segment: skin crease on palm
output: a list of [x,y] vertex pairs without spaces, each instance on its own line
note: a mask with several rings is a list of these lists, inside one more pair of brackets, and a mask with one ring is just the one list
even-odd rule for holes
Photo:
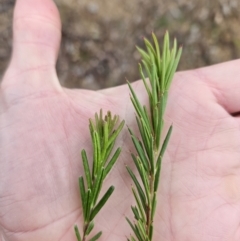
[[[58,10],[51,0],[17,0],[14,15],[14,36],[12,57],[0,88],[0,241],[75,241],[74,224],[82,225],[81,205],[78,187],[78,177],[83,174],[80,155],[80,151],[83,147],[91,155],[91,144],[88,128],[88,119],[101,108],[105,111],[111,110],[113,114],[119,114],[133,130],[137,130],[135,122],[134,111],[129,98],[129,91],[127,85],[98,91],[64,89],[60,86],[56,73],[55,66],[60,42],[61,28]],[[174,124],[173,133],[162,166],[155,226],[154,240],[165,241],[240,241],[240,235],[240,59],[209,67],[176,73],[170,91],[165,117],[166,126]],[[124,165],[133,166],[130,154],[134,149],[125,127],[118,140],[117,145],[122,147],[122,155],[103,186],[105,191],[112,183],[116,188],[113,195],[96,219],[96,225],[93,232],[103,231],[102,241],[124,241],[131,231],[125,220],[125,216],[132,217],[129,206],[134,203],[131,192],[131,181]],[[142,83],[138,81],[132,84],[141,101],[147,105],[147,98]]]

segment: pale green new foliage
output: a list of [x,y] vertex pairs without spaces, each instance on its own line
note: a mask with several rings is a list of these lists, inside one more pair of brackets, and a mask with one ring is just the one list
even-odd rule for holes
[[[94,219],[114,191],[114,186],[110,186],[106,192],[99,201],[98,199],[104,180],[113,167],[117,160],[120,154],[121,150],[119,147],[112,156],[111,154],[116,140],[124,125],[124,120],[118,126],[117,124],[119,121],[119,117],[115,115],[112,118],[111,112],[108,112],[106,116],[103,118],[102,110],[100,110],[100,114],[95,113],[95,119],[93,120],[90,119],[89,127],[93,146],[93,155],[92,168],[90,171],[90,162],[84,149],[81,153],[85,176],[85,180],[82,175],[79,179],[79,186],[82,205],[83,215],[84,220],[83,229],[83,234],[81,235],[77,226],[74,227],[76,236],[78,241],[86,241],[87,236],[90,234],[94,227]],[[102,233],[103,232],[99,232],[88,240],[93,241],[98,240]]]
[[[131,100],[136,112],[136,119],[141,138],[140,141],[130,129],[129,129],[137,154],[132,154],[132,158],[134,162],[140,177],[139,181],[133,171],[128,166],[127,169],[134,184],[132,191],[137,205],[131,207],[136,221],[132,222],[127,218],[127,220],[134,234],[130,236],[129,241],[151,241],[153,236],[153,224],[157,201],[157,192],[160,178],[161,164],[164,153],[167,147],[172,130],[171,125],[163,141],[161,140],[164,123],[163,117],[167,102],[168,93],[172,80],[180,59],[182,48],[178,49],[176,39],[174,40],[172,49],[170,46],[169,35],[167,31],[164,37],[163,47],[161,52],[158,42],[154,33],[152,34],[153,40],[153,45],[145,38],[146,51],[137,47],[142,57],[142,64],[139,64],[139,71],[149,98],[149,108],[141,105],[131,85],[129,84],[131,95]],[[147,75],[149,80],[144,76],[143,67]]]

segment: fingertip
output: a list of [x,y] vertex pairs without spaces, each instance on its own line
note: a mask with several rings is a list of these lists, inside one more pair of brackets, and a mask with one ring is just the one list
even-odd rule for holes
[[[14,11],[13,26],[13,56],[18,64],[24,68],[26,64],[28,67],[32,67],[40,65],[43,63],[48,64],[55,64],[57,58],[60,45],[61,35],[61,25],[59,13],[57,8],[55,4],[52,0],[17,0]],[[32,59],[27,64],[27,59],[23,60],[24,53],[30,53],[37,58]],[[37,60],[36,62],[33,60]]]
[[14,20],[21,18],[32,16],[40,15],[44,16],[51,21],[60,29],[61,27],[60,17],[59,12],[55,3],[51,0],[17,0],[15,5],[14,12]]

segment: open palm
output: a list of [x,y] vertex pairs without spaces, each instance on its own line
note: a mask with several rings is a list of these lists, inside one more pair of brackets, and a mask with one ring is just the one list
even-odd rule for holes
[[[134,112],[130,102],[128,87],[124,86],[96,92],[84,90],[69,90],[61,87],[56,76],[55,64],[60,40],[60,22],[56,6],[49,0],[18,0],[14,16],[14,42],[13,55],[0,89],[0,241],[63,241],[76,240],[73,228],[74,224],[82,225],[82,216],[77,179],[83,173],[80,156],[80,152],[83,147],[91,154],[90,138],[88,128],[88,119],[101,108],[105,111],[109,110],[126,120],[127,125],[135,129]],[[165,118],[167,125],[173,123],[174,129],[162,167],[155,227],[155,240],[168,241],[213,241],[240,241],[240,118],[235,113],[240,112],[240,60],[215,66],[176,74],[169,96],[169,100]],[[121,158],[105,183],[105,189],[112,184],[117,188],[112,197],[96,219],[96,231],[103,230],[102,240],[115,241],[125,240],[125,236],[131,232],[125,220],[125,215],[130,216],[130,206],[133,202],[131,191],[131,181],[125,169],[125,164],[132,166],[130,152],[134,150],[126,129],[124,129],[116,145],[123,147]],[[136,82],[134,86],[141,100],[147,104],[147,97],[141,82]]]

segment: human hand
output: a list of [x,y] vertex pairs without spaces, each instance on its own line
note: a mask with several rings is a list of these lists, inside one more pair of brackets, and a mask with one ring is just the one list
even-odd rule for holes
[[[57,78],[55,67],[61,32],[58,11],[51,0],[17,0],[14,16],[14,38],[12,59],[4,77],[0,90],[0,241],[43,241],[63,241],[76,240],[73,227],[76,222],[81,228],[82,218],[77,179],[82,173],[80,154],[82,147],[91,152],[90,138],[88,128],[88,119],[101,108],[105,111],[111,110],[113,114],[118,114],[134,129],[135,117],[129,98],[128,86],[123,86],[100,91],[70,90],[61,87]],[[240,154],[239,117],[230,115],[240,111],[239,103],[240,95],[240,83],[238,79],[240,75],[239,60],[215,66],[176,74],[169,96],[169,100],[166,112],[166,124],[173,123],[174,129],[162,167],[155,227],[155,240],[168,241],[174,240],[181,241],[189,240],[200,241],[223,240],[240,241],[239,223],[240,219]],[[96,219],[96,231],[103,230],[102,240],[122,241],[130,231],[124,215],[131,216],[130,206],[133,202],[130,189],[131,183],[124,164],[133,165],[129,153],[134,150],[128,134],[125,129],[119,139],[117,145],[122,147],[122,153],[119,161],[105,184],[106,188],[112,184],[116,187],[115,192]],[[141,100],[147,103],[147,97],[141,82],[136,82],[134,86]]]

